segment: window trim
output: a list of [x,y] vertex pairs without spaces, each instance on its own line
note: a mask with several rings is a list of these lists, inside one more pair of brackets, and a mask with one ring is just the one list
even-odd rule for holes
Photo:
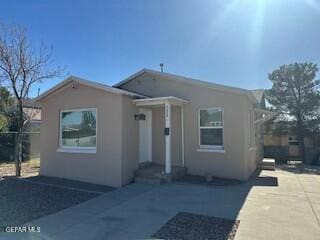
[[[206,108],[199,108],[198,111],[198,145],[200,149],[220,150],[224,150],[222,151],[225,152],[224,143],[225,138],[224,129],[224,108],[222,107],[210,107]],[[200,124],[200,114],[201,110],[220,110],[222,113],[222,126],[209,126],[201,127]],[[201,129],[222,129],[222,145],[202,145],[201,142]]]
[[[59,146],[57,152],[79,153],[96,153],[97,149],[97,142],[98,144],[97,136],[98,130],[97,132],[98,126],[98,112],[97,108],[78,108],[74,109],[68,109],[60,110],[59,117]],[[96,115],[96,146],[94,147],[85,147],[67,146],[63,146],[62,143],[62,114],[65,112],[82,112],[84,111],[95,111]]]

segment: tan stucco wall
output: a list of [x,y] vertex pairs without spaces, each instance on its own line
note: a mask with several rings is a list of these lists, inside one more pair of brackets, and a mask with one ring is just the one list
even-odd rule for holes
[[[42,108],[41,143],[41,161],[40,174],[44,175],[60,177],[84,181],[118,187],[129,181],[130,175],[127,170],[122,167],[123,156],[129,161],[136,157],[136,151],[132,151],[137,147],[131,141],[136,139],[130,138],[131,133],[136,135],[137,130],[133,115],[131,122],[129,116],[134,110],[129,107],[127,99],[128,97],[104,91],[81,85],[76,89],[72,89],[70,84],[47,98],[41,102]],[[57,152],[58,147],[59,129],[59,111],[67,109],[74,109],[77,108],[97,108],[97,154],[73,153],[65,153]],[[133,169],[135,166],[125,162],[129,169]],[[126,119],[122,121],[124,113]],[[124,150],[131,149],[127,151],[122,151]]]
[[131,98],[124,96],[122,98],[122,140],[123,138],[122,145],[122,185],[126,184],[133,180],[134,171],[138,168],[139,156],[139,122],[134,119],[134,115],[139,111],[133,103]]
[[[169,96],[179,97],[190,101],[184,107],[185,143],[185,164],[191,174],[205,174],[209,173],[216,176],[244,180],[249,177],[247,152],[248,144],[246,135],[248,131],[246,123],[247,110],[251,104],[246,96],[237,94],[224,92],[187,83],[183,84],[165,79],[160,77],[151,76],[147,74],[144,74],[122,86],[122,88],[150,96],[154,97]],[[224,142],[225,152],[198,152],[198,109],[207,107],[224,107]],[[163,142],[159,139],[154,142]],[[163,132],[163,127],[159,131]]]
[[264,157],[264,124],[257,126],[257,132],[256,136],[257,146],[257,159],[256,163],[262,163],[262,161]]
[[[255,106],[252,104],[247,104],[246,103],[244,112],[246,113],[245,120],[245,125],[246,127],[244,128],[245,136],[244,140],[245,144],[245,156],[247,168],[247,175],[250,176],[255,170],[259,162],[262,162],[263,156],[264,158],[263,149],[264,144],[263,137],[263,124],[259,124],[259,125],[254,124],[254,120],[259,119],[263,117],[261,114],[255,114],[254,111]],[[251,121],[252,121],[251,126],[251,132],[250,129],[250,124],[249,113],[250,111],[253,115]],[[250,132],[251,134],[252,142],[250,146]]]
[[[164,165],[165,163],[165,142],[164,129],[165,125],[164,106],[160,106],[162,107],[157,107],[152,109],[152,161]],[[172,153],[171,157],[173,166],[182,166],[181,141],[181,114],[180,107],[176,106],[172,106],[171,113],[171,139]]]

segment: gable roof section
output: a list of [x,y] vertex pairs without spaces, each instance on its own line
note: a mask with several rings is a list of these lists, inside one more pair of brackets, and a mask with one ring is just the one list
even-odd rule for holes
[[37,102],[47,97],[68,84],[72,82],[76,82],[83,85],[91,87],[108,92],[117,94],[121,94],[137,98],[143,98],[147,97],[145,96],[121,89],[112,87],[107,85],[87,80],[74,76],[70,76],[63,81],[47,91],[42,94],[38,97],[36,99]]
[[123,85],[129,82],[137,77],[142,75],[143,74],[149,74],[162,77],[165,77],[166,79],[176,81],[182,83],[186,83],[200,86],[226,92],[238,94],[242,95],[246,95],[252,103],[257,104],[258,104],[258,101],[250,90],[234,87],[214,83],[200,80],[186,77],[178,75],[167,73],[157,71],[148,69],[143,69],[116,84],[112,86],[120,89],[122,85]]
[[263,89],[257,89],[255,90],[251,90],[252,93],[259,103],[261,103],[263,99],[264,93],[265,90]]

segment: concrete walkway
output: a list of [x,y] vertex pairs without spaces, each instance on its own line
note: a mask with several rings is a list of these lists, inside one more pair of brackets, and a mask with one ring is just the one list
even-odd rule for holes
[[303,168],[285,167],[282,170],[278,169],[274,172],[270,171],[263,171],[260,176],[268,176],[272,179],[277,179],[278,187],[254,186],[251,190],[242,208],[238,217],[241,221],[236,238],[237,240],[256,239],[305,239],[312,240],[320,239],[320,170],[313,171]]
[[109,192],[86,202],[62,211],[29,223],[28,226],[41,226],[41,233],[30,234],[4,233],[0,234],[0,238],[7,239],[63,239],[70,240],[75,239],[79,240],[84,239],[147,239],[171,218],[181,211],[195,213],[240,220],[240,225],[236,236],[236,240],[259,239],[320,239],[320,172],[306,169],[297,169],[286,168],[275,171],[262,171],[260,176],[254,177],[245,184],[235,186],[217,187],[210,187],[187,184],[171,184],[156,186],[137,184],[132,184],[114,191]]

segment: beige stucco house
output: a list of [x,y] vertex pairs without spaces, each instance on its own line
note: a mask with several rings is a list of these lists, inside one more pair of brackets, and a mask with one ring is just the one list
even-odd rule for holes
[[214,176],[233,179],[246,180],[256,168],[259,161],[263,159],[262,125],[269,118],[269,112],[260,108],[260,104],[250,90],[225,86],[147,69],[143,69],[112,87],[71,76],[39,97],[42,109],[41,142],[41,163],[40,174],[84,181],[118,187],[133,181],[135,172],[141,164],[152,162],[163,166],[163,174],[170,175],[174,166],[185,167],[190,174]]

